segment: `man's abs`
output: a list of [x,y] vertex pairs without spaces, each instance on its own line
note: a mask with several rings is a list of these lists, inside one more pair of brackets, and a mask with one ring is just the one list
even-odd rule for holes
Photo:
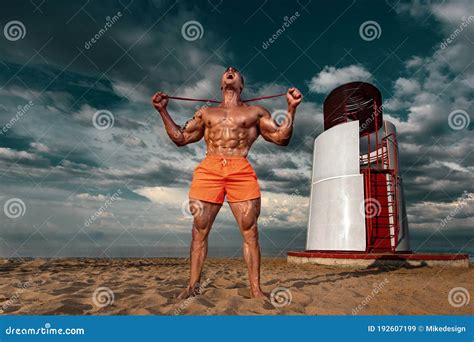
[[204,112],[203,117],[205,124],[204,138],[206,142],[208,155],[240,156],[245,157],[248,153],[251,146],[258,136],[258,115],[254,107],[248,106],[244,106],[232,109],[216,107],[209,108]]
[[207,128],[205,134],[205,139],[207,147],[207,154],[210,155],[237,156],[246,157],[253,143],[256,139],[258,134],[256,127],[246,128],[221,125],[223,126],[217,127]]

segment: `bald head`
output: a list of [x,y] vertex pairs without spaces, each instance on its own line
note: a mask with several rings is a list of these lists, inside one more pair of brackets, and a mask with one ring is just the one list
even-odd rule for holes
[[242,91],[244,87],[244,79],[240,72],[235,68],[233,67],[228,67],[223,74],[221,80],[221,90],[228,89],[233,89],[236,91],[242,92]]

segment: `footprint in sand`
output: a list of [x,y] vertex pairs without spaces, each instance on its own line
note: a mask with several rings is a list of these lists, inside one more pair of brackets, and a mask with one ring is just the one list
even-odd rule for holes
[[291,286],[297,288],[299,289],[302,288],[307,285],[307,283],[303,281],[299,281],[297,282],[296,282]]
[[93,306],[89,304],[85,304],[79,303],[75,301],[69,300],[65,300],[61,302],[63,305],[50,314],[55,314],[78,315],[85,314],[86,311],[93,309]]
[[186,283],[185,280],[182,280],[179,279],[175,280],[170,280],[165,284],[169,286],[170,285],[182,285]]
[[143,288],[139,288],[133,287],[135,288],[127,288],[125,292],[126,292],[127,296],[130,295],[142,295],[144,291],[143,292]]
[[82,287],[90,285],[86,282],[74,282],[70,285],[76,287]]
[[272,285],[280,281],[277,279],[275,279],[264,283],[263,285],[265,286],[270,285]]
[[247,284],[239,282],[235,283],[234,283],[226,287],[223,288],[227,289],[239,289],[247,287]]
[[265,302],[263,305],[263,308],[266,310],[275,310],[276,308],[270,303],[266,301]]
[[14,312],[21,308],[21,306],[8,306],[4,308],[1,313],[4,314],[9,314]]
[[213,308],[216,306],[208,300],[202,297],[197,297],[198,302],[202,305],[208,308]]
[[238,315],[238,312],[235,310],[231,308],[226,309],[223,313],[223,314],[228,315]]
[[49,294],[54,295],[59,295],[66,294],[77,293],[77,291],[79,291],[83,289],[83,287],[69,287],[67,288],[63,288],[55,289],[49,292]]
[[159,292],[159,296],[160,295],[165,298],[170,299],[176,299],[176,298],[182,290],[181,289],[178,291],[172,290],[174,291]]

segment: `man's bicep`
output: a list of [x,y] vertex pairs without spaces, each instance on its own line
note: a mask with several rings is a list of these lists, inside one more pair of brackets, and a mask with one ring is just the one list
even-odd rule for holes
[[189,120],[188,120],[182,129],[183,135],[184,133],[185,138],[190,139],[194,141],[196,141],[202,138],[204,134],[204,122],[202,118],[202,113],[198,112]]
[[203,126],[202,116],[200,114],[196,113],[193,117],[186,122],[182,129],[183,133],[191,133],[195,131],[200,130]]
[[276,132],[278,128],[278,127],[276,123],[271,116],[269,112],[265,110],[259,120],[259,128],[261,133],[264,138],[268,136],[268,135]]

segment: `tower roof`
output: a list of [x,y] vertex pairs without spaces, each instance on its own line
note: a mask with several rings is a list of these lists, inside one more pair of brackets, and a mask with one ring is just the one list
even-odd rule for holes
[[336,125],[349,121],[359,120],[360,134],[374,132],[376,125],[381,128],[383,119],[382,114],[382,97],[380,91],[372,84],[364,82],[351,82],[340,86],[331,91],[324,101],[324,129],[326,130]]

